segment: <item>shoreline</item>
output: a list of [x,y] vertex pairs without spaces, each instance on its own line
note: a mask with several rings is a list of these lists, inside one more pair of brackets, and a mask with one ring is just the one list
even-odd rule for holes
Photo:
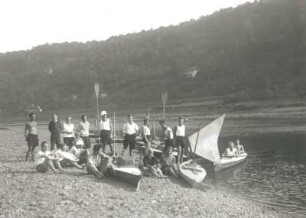
[[[99,180],[88,174],[84,170],[68,169],[69,173],[55,174],[49,172],[44,174],[36,173],[34,163],[24,161],[26,146],[22,134],[23,128],[12,128],[11,131],[0,131],[0,135],[3,140],[0,143],[2,150],[0,154],[0,217],[82,217],[86,216],[93,217],[204,217],[228,217],[232,216],[241,217],[292,217],[297,216],[278,211],[274,208],[254,201],[245,197],[222,188],[217,188],[205,180],[202,190],[190,188],[184,181],[170,178],[162,179],[144,177],[141,182],[140,188],[138,192],[133,188],[126,184],[112,178],[106,178]],[[43,131],[39,138],[43,139],[48,137],[48,131]]]

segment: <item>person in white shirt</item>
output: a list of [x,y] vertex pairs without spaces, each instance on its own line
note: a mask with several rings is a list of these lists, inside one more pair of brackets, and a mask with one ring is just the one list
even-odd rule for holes
[[222,156],[225,157],[236,157],[238,154],[237,150],[234,146],[234,145],[233,141],[229,141],[228,145],[230,146],[227,148]]
[[100,117],[99,122],[100,136],[100,140],[102,147],[102,152],[105,153],[105,148],[107,144],[109,146],[111,151],[111,155],[113,155],[114,151],[113,152],[113,147],[111,143],[111,138],[112,128],[111,121],[107,116],[107,112],[105,111],[101,111],[101,119]]
[[64,171],[60,164],[59,159],[48,150],[49,145],[48,142],[44,141],[41,144],[41,151],[37,152],[36,157],[36,170],[41,173],[43,173],[47,172],[50,167],[52,171],[56,173],[59,171],[54,167],[57,167],[60,171]]
[[132,151],[136,145],[136,137],[138,133],[139,128],[137,124],[134,122],[133,121],[133,117],[130,115],[128,115],[128,121],[124,124],[123,128],[124,140],[123,144],[124,148],[123,152],[129,147],[130,155],[131,157]]
[[180,163],[184,162],[183,161],[183,155],[185,147],[185,143],[184,141],[186,128],[184,124],[184,119],[181,117],[179,117],[178,120],[178,124],[179,125],[175,126],[174,131],[175,138],[177,149],[178,147],[178,158],[177,162]]
[[173,149],[173,133],[172,129],[168,126],[166,125],[165,120],[160,120],[159,122],[163,131],[164,135],[165,144],[164,151],[167,150],[167,147],[172,147]]
[[63,137],[63,141],[69,148],[69,150],[72,146],[74,138],[74,124],[70,121],[72,120],[71,116],[67,116],[65,120],[67,122],[63,123],[62,127],[62,131],[61,132]]
[[85,146],[85,148],[91,148],[91,144],[89,136],[90,124],[87,119],[87,116],[86,115],[82,115],[81,117],[81,121],[78,127],[78,131],[80,134],[80,135],[84,142]]
[[145,118],[144,120],[144,124],[142,128],[142,139],[145,144],[149,144],[148,143],[151,139],[151,132],[149,124],[149,122],[148,118]]

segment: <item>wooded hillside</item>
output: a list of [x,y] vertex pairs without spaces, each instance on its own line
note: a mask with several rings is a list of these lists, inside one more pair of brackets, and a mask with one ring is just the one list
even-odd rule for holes
[[[31,50],[0,54],[0,114],[23,111],[32,103],[39,105],[48,111],[58,107],[79,107],[89,105],[94,102],[93,82],[99,81],[103,88],[103,92],[108,94],[102,101],[119,104],[129,102],[146,102],[159,100],[161,91],[167,90],[171,99],[220,95],[230,96],[230,101],[272,98],[303,98],[306,92],[306,0],[263,0],[252,3],[248,3],[233,9],[224,9],[209,16],[183,23],[179,25],[131,34],[112,37],[105,41],[95,41],[84,43],[73,43],[49,44],[36,47]],[[187,73],[191,71],[197,71],[196,75]]]

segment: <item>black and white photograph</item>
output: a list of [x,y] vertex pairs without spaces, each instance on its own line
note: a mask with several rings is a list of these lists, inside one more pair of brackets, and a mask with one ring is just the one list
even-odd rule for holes
[[306,217],[306,0],[56,0],[1,0],[0,6],[0,218],[97,218],[104,217],[123,218],[127,217],[152,218],[197,217],[226,218],[230,217],[255,218],[299,218]]

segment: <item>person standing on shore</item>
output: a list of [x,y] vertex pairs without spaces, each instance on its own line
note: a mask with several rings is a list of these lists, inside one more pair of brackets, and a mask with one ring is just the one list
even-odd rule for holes
[[78,130],[82,139],[83,139],[84,143],[86,149],[91,148],[91,144],[89,136],[90,124],[87,119],[87,116],[86,115],[82,115],[81,117],[81,121],[78,127]]
[[179,117],[178,120],[178,124],[179,125],[175,126],[174,131],[175,138],[177,149],[178,147],[178,158],[177,162],[180,163],[184,162],[183,161],[183,155],[185,147],[184,139],[185,137],[185,132],[186,128],[184,124],[184,119],[181,117]]
[[165,120],[160,120],[160,122],[159,122],[162,128],[164,135],[165,144],[164,151],[167,150],[168,147],[173,147],[173,132],[171,128],[170,127],[166,125]]
[[71,121],[71,116],[67,116],[65,120],[65,124],[64,122],[62,126],[62,131],[63,139],[64,143],[69,147],[70,150],[73,144],[74,138],[75,140],[74,133],[74,125]]
[[101,118],[99,119],[100,137],[100,141],[102,145],[102,152],[105,153],[105,149],[106,145],[109,145],[111,152],[111,154],[112,156],[114,152],[113,147],[111,143],[111,138],[112,128],[111,121],[107,116],[107,112],[105,111],[101,111]]
[[28,158],[30,154],[31,156],[32,161],[34,161],[34,156],[35,146],[36,148],[39,144],[38,134],[37,129],[36,114],[33,112],[29,114],[29,121],[26,123],[24,132],[25,138],[26,142],[27,140],[28,148],[25,160],[28,161]]
[[50,133],[51,150],[52,151],[58,148],[61,142],[61,124],[59,120],[58,121],[58,116],[56,114],[52,114],[52,119],[49,123],[48,128],[51,134]]
[[122,152],[123,155],[125,149],[126,150],[129,146],[129,153],[131,157],[132,151],[136,145],[136,139],[138,132],[139,128],[137,124],[134,121],[133,123],[133,119],[132,115],[128,115],[128,121],[125,123],[123,127],[124,141],[123,143],[124,149]]
[[146,119],[145,117],[144,122],[142,129],[142,139],[145,144],[148,145],[148,143],[151,139],[151,132],[149,124],[149,121],[147,117]]

